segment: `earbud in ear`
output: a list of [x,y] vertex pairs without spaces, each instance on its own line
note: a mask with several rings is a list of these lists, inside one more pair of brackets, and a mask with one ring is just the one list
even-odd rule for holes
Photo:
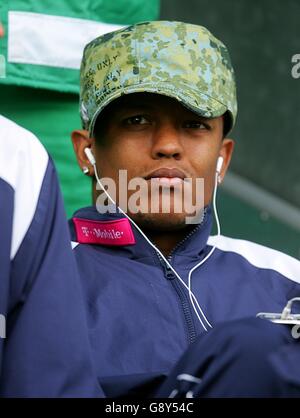
[[217,173],[220,174],[222,168],[223,162],[224,160],[222,156],[219,156],[218,158],[216,170]]
[[84,150],[85,153],[88,159],[92,166],[94,166],[96,163],[96,161],[93,154],[91,149],[87,147]]
[[222,181],[222,179],[220,175],[222,168],[223,162],[224,160],[222,156],[219,156],[217,162],[216,172],[218,177],[217,178],[218,183],[219,185]]

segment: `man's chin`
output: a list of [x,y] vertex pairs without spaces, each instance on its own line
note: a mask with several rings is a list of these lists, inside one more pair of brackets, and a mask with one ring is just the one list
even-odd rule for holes
[[142,213],[135,214],[128,214],[137,224],[139,226],[143,229],[150,229],[154,232],[165,232],[172,231],[181,230],[189,226],[186,221],[186,215],[181,213],[181,214],[160,213],[156,214]]

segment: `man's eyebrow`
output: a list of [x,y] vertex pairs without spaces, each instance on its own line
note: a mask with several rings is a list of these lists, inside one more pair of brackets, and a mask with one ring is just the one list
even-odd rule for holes
[[155,106],[147,103],[127,103],[118,110],[130,110],[141,109],[150,110],[155,108]]
[[214,118],[210,118],[200,115],[196,113],[190,113],[185,115],[185,118],[189,120],[197,120],[203,122],[213,122]]
[[136,111],[138,113],[145,112],[153,110],[156,107],[154,106],[143,103],[142,104],[134,103],[125,103],[123,104],[119,104],[115,107],[112,107],[109,112],[111,116],[118,115],[122,116],[122,115],[127,113]]
[[[134,111],[141,112],[148,111],[157,110],[157,105],[153,104],[154,103],[143,102],[139,103],[135,102],[125,102],[124,104],[119,102],[117,106],[112,108],[111,111],[112,114],[121,114],[125,113],[129,111]],[[191,120],[196,119],[200,121],[207,122],[213,122],[214,118],[209,118],[198,114],[193,112],[183,106],[182,113],[186,119]]]

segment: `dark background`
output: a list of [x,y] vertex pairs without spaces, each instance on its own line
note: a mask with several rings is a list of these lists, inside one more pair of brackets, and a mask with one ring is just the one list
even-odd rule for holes
[[[260,189],[270,192],[276,198],[282,199],[300,213],[300,171],[299,167],[300,155],[300,79],[294,79],[291,74],[293,65],[291,61],[293,55],[300,52],[300,1],[296,0],[281,1],[277,0],[225,0],[161,0],[161,19],[180,20],[205,26],[228,47],[236,74],[239,110],[237,124],[231,135],[237,142],[231,168],[231,172],[249,180]],[[300,258],[300,226],[290,224],[288,211],[283,210],[280,219],[273,216],[271,207],[262,199],[249,205],[248,199],[237,199],[226,187],[220,194],[219,203],[223,226],[223,233],[252,239],[283,250]]]

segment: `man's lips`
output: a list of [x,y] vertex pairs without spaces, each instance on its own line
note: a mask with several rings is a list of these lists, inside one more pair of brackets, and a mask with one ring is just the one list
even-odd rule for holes
[[156,170],[155,170],[149,174],[145,177],[146,180],[157,181],[161,184],[172,185],[181,184],[187,176],[185,174],[182,170],[175,168],[161,168]]

